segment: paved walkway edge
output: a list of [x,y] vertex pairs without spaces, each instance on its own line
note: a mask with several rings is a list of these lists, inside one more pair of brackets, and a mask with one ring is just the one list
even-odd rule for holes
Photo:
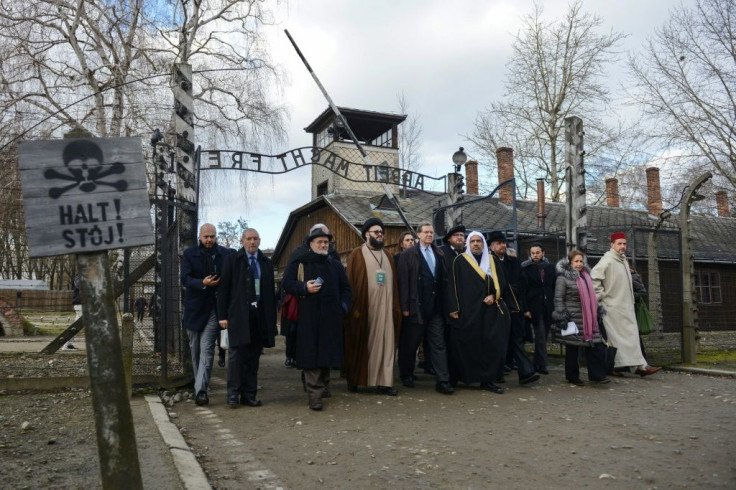
[[665,369],[671,371],[714,376],[732,377],[736,377],[736,372],[732,371],[718,370],[717,369],[701,368],[685,366],[666,366]]
[[183,484],[185,488],[195,490],[212,488],[202,468],[178,429],[170,420],[167,412],[159,396],[157,395],[146,395],[145,398],[148,403],[151,413],[155,422],[164,441],[170,450],[176,467]]

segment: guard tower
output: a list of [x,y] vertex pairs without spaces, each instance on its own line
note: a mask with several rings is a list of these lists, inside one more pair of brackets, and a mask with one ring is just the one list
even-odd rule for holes
[[[390,169],[370,169],[365,167],[363,159],[355,144],[332,110],[329,107],[304,129],[313,135],[313,146],[327,150],[319,153],[319,161],[330,165],[332,170],[319,165],[312,165],[311,195],[312,199],[324,194],[349,194],[371,196],[383,192],[379,181],[392,182],[391,169],[399,170],[398,142],[398,125],[406,119],[407,115],[401,115],[368,111],[339,107],[340,111],[345,118],[359,142],[375,165],[387,165]],[[392,191],[396,192],[398,185],[391,185]],[[356,182],[350,179],[361,180]]]

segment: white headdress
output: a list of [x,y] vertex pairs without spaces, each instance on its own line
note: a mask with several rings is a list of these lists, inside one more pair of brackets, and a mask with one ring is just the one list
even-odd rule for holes
[[466,243],[465,254],[474,261],[476,260],[473,255],[470,251],[470,241],[473,236],[479,236],[483,243],[481,260],[479,266],[484,273],[491,275],[489,253],[486,241],[484,237],[480,232],[476,231],[472,231],[467,237]]

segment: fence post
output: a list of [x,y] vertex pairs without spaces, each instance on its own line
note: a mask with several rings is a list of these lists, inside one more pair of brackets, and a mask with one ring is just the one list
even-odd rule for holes
[[122,350],[122,357],[126,383],[128,398],[132,398],[132,376],[133,354],[134,316],[130,313],[125,313],[122,317],[121,344]]
[[98,448],[103,489],[142,489],[142,482],[135,438],[133,419],[126,388],[117,323],[109,261],[106,252],[85,253],[77,256],[80,278],[80,290],[84,306],[82,319],[86,333],[87,355]]

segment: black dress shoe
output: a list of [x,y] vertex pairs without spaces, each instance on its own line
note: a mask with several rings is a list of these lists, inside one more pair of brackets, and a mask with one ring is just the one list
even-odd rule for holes
[[244,405],[252,407],[258,407],[262,405],[261,401],[251,397],[242,397],[240,403],[242,405]]
[[382,395],[393,396],[397,396],[398,392],[395,388],[386,386],[378,386],[377,389],[377,393]]
[[572,380],[568,380],[569,383],[574,385],[577,386],[583,386],[584,384],[584,382],[580,379],[574,379]]
[[415,384],[414,380],[412,376],[408,376],[410,377],[406,377],[402,378],[402,385],[408,388],[414,388]]
[[453,388],[450,384],[449,382],[441,382],[436,384],[436,391],[442,394],[444,394],[448,395],[453,394],[455,390]]
[[504,388],[499,387],[492,383],[483,383],[482,382],[481,387],[483,390],[490,391],[497,394],[501,394],[505,393],[505,392]]
[[207,405],[209,402],[208,396],[206,392],[202,391],[201,391],[199,392],[198,392],[195,398],[195,403],[198,407],[199,406]]
[[227,405],[231,408],[238,408],[240,404],[237,397],[235,396],[229,396],[227,399]]
[[539,374],[532,372],[532,373],[524,377],[520,378],[519,383],[522,385],[528,384],[539,380],[540,378]]
[[323,404],[320,402],[317,403],[311,404],[310,403],[309,408],[310,410],[319,411],[321,411],[323,408]]

